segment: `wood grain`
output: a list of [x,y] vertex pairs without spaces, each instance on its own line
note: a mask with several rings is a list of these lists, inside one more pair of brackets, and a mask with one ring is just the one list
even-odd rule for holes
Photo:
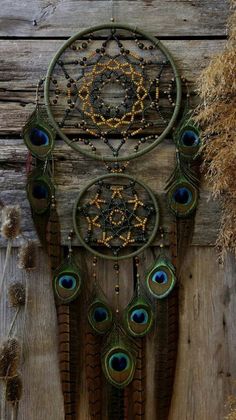
[[[234,303],[236,293],[235,282],[235,274],[236,264],[233,256],[229,256],[223,268],[217,264],[217,257],[214,249],[203,247],[190,247],[183,269],[180,288],[180,316],[179,320],[180,328],[176,378],[169,420],[207,420],[212,419],[223,420],[226,410],[227,397],[235,392],[236,367],[235,354],[235,346],[236,326],[235,322],[236,310]],[[158,318],[154,330],[147,337],[146,357],[148,361],[147,370],[146,419],[155,419],[155,407],[156,395],[154,389],[154,370],[155,356],[153,344],[154,335],[158,333]],[[140,269],[148,268],[153,262],[153,251],[149,249],[140,260]]]
[[[62,232],[62,243],[66,245],[68,234],[72,226],[72,215],[74,203],[78,194],[90,180],[100,175],[104,174],[104,165],[85,158],[81,154],[77,154],[62,142],[58,142],[55,150],[56,186],[56,197]],[[20,140],[7,140],[0,140],[0,178],[3,181],[0,189],[1,193],[1,199],[6,205],[15,202],[19,202],[22,209],[22,228],[26,236],[32,238],[36,237],[30,215],[28,202],[25,190],[26,177],[25,176],[24,161],[27,155],[27,150]],[[157,196],[161,210],[161,223],[167,230],[172,216],[166,211],[167,207],[163,191],[164,191],[166,181],[169,177],[174,166],[174,160],[175,152],[173,145],[170,141],[166,141],[153,151],[147,155],[147,159],[140,158],[131,162],[128,168],[130,174],[145,182],[153,191]],[[214,245],[219,224],[220,213],[219,204],[211,198],[211,193],[208,186],[202,182],[199,206],[196,214],[194,235],[192,243],[195,245]],[[4,240],[0,237],[0,246],[5,246]],[[75,239],[74,246],[79,243]],[[15,244],[19,244],[19,239]]]
[[[1,339],[6,336],[12,319],[14,315],[14,309],[10,308],[7,296],[8,285],[14,281],[28,281],[29,289],[29,299],[27,307],[25,330],[23,326],[24,321],[23,316],[18,316],[15,334],[22,342],[24,330],[23,361],[21,369],[23,377],[23,394],[22,399],[19,405],[19,411],[18,420],[24,420],[28,418],[32,420],[37,420],[45,418],[49,418],[53,420],[64,420],[63,398],[61,391],[57,350],[57,338],[56,315],[52,288],[48,262],[44,253],[39,250],[37,257],[37,270],[33,271],[28,277],[17,267],[17,250],[13,250],[8,269],[6,275],[3,293],[3,297],[0,302],[0,335]],[[2,270],[5,254],[5,249],[0,249],[0,266]],[[7,414],[6,420],[10,419]]]
[[[112,6],[110,0],[106,1],[101,0],[95,1],[56,0],[49,2],[45,0],[25,0],[22,2],[15,2],[14,7],[12,7],[11,3],[6,0],[1,3],[1,9],[0,36],[11,36],[34,37],[38,36],[43,37],[68,37],[74,32],[82,30],[86,28],[103,23],[109,23],[111,16]],[[118,22],[127,22],[134,27],[142,22],[140,16],[145,16],[146,21],[145,23],[150,32],[156,35],[160,34],[164,36],[203,35],[213,36],[225,34],[225,24],[228,11],[228,2],[225,0],[220,1],[216,0],[201,0],[195,1],[175,0],[140,0],[136,1],[116,0],[114,3],[114,16]]]
[[[22,40],[11,41],[5,40],[0,42],[0,54],[1,58],[0,75],[0,135],[13,134],[15,135],[20,133],[25,122],[34,109],[35,87],[39,79],[45,75],[49,63],[60,46],[62,45],[63,41],[47,40],[43,41],[33,40],[28,41]],[[220,41],[216,42],[211,40],[194,41],[180,40],[176,41],[170,40],[166,40],[162,42],[171,52],[182,76],[187,78],[190,83],[191,90],[194,90],[193,82],[207,64],[212,56],[223,48],[225,41]]]

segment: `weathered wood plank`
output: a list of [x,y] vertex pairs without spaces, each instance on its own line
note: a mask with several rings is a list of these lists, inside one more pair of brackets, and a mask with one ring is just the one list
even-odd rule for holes
[[[24,330],[23,360],[21,371],[23,378],[23,395],[19,407],[19,412],[18,419],[23,420],[30,417],[33,420],[47,418],[54,420],[64,420],[64,411],[61,390],[57,355],[56,316],[50,276],[48,266],[45,262],[45,254],[39,250],[37,257],[37,270],[30,273],[27,280],[25,274],[17,266],[17,250],[13,250],[8,269],[6,274],[3,292],[0,302],[0,338],[3,339],[9,331],[9,327],[14,316],[15,310],[9,307],[9,303],[7,297],[7,291],[10,284],[15,281],[27,281],[29,286],[29,298],[27,309],[25,324],[23,329],[24,321],[22,310],[17,320],[16,329],[16,336],[22,341]],[[0,266],[2,271],[5,255],[5,249],[0,249]],[[6,419],[10,419],[9,413]]]
[[[109,23],[112,11],[112,1],[96,1],[54,0],[50,2],[43,0],[26,0],[23,2],[15,2],[14,6],[6,0],[1,3],[0,36],[43,37],[67,37],[80,30],[103,23]],[[225,26],[228,10],[228,1],[206,0],[191,1],[181,0],[168,0],[164,2],[160,0],[151,1],[147,0],[130,1],[124,0],[116,0],[114,3],[114,16],[117,22],[128,22],[132,27],[141,26],[146,26],[152,34],[166,36],[174,36],[225,35]]]
[[[235,321],[236,311],[234,303],[236,293],[235,284],[235,260],[233,256],[229,256],[223,268],[218,265],[215,250],[208,248],[201,248],[191,247],[185,261],[180,282],[180,331],[176,378],[170,416],[170,420],[207,420],[212,419],[223,420],[226,409],[225,405],[229,396],[234,394],[234,384],[236,375],[235,344],[236,326]],[[148,362],[147,369],[147,408],[146,419],[155,419],[155,404],[154,369],[155,351],[153,347],[152,332],[147,339],[147,358]],[[153,252],[149,249],[140,258],[140,268],[142,275],[153,262]],[[156,330],[158,334],[158,318],[156,324]]]
[[[67,237],[72,225],[72,215],[74,203],[78,194],[89,181],[94,178],[105,173],[103,164],[86,158],[79,154],[75,154],[73,150],[59,142],[55,150],[55,161],[57,193],[58,209],[61,220],[62,237],[63,243],[67,243]],[[35,237],[35,234],[31,218],[29,216],[30,212],[25,190],[26,176],[25,174],[24,163],[27,153],[26,147],[20,141],[12,140],[0,140],[0,180],[2,181],[1,194],[1,200],[6,204],[20,203],[22,210],[22,228],[25,235],[31,237]],[[160,145],[151,153],[147,155],[146,159],[140,158],[129,163],[129,174],[145,182],[154,192],[159,198],[159,202],[161,210],[161,218],[163,226],[167,229],[169,224],[171,215],[167,209],[163,192],[165,187],[165,183],[174,167],[174,161],[175,151],[170,141],[167,141]],[[203,182],[201,189],[200,200],[195,221],[195,230],[193,240],[193,245],[211,245],[215,243],[219,223],[220,213],[219,207],[217,202],[211,199],[211,194],[207,185]],[[0,246],[4,246],[5,242],[0,238]],[[140,169],[141,161],[142,163],[142,171]],[[76,240],[74,244],[79,244]]]
[[[0,72],[0,134],[15,134],[21,132],[24,123],[34,108],[35,88],[38,80],[45,75],[49,63],[56,51],[60,46],[63,41],[27,41],[19,40],[17,41],[2,41],[0,44],[0,55],[1,59]],[[193,84],[200,72],[207,64],[211,56],[222,50],[225,42],[221,41],[216,42],[214,41],[205,40],[203,41],[163,41],[166,46],[170,51],[175,59],[181,75],[189,81],[191,90],[195,90]]]

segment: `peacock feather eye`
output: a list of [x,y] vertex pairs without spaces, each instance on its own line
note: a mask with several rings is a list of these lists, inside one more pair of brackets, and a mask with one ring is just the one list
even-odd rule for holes
[[170,208],[173,213],[178,217],[187,217],[193,213],[196,209],[198,200],[198,189],[191,183],[187,179],[183,178],[176,181],[171,187],[168,192],[168,199]]
[[41,170],[36,169],[36,170],[32,172],[28,179],[27,188],[27,192],[29,201],[32,208],[35,213],[40,214],[46,212],[50,205],[54,189],[50,179],[46,174],[43,174]]
[[124,324],[127,331],[130,334],[134,337],[141,337],[147,334],[152,326],[153,322],[153,313],[151,305],[147,301],[144,297],[135,296],[125,310],[124,315]]
[[47,132],[39,127],[35,127],[31,129],[29,133],[29,138],[32,145],[40,147],[47,146],[49,145],[49,136]]
[[47,114],[45,110],[41,107],[36,109],[30,117],[23,129],[22,133],[25,144],[32,154],[34,156],[39,159],[45,159],[47,155],[51,152],[54,146],[55,138],[55,131],[48,122]]
[[159,299],[165,298],[172,290],[174,288],[176,281],[175,272],[175,268],[169,260],[159,257],[147,275],[146,279],[146,283],[149,291],[153,296]]
[[186,128],[182,133],[180,139],[180,143],[184,146],[190,148],[194,146],[199,146],[200,140],[198,133],[192,129],[190,128]]
[[174,140],[180,153],[183,158],[187,160],[191,160],[195,159],[199,152],[201,145],[200,131],[196,123],[193,121],[189,115],[185,113],[174,135]]
[[56,297],[60,302],[64,303],[68,303],[76,299],[80,291],[81,287],[81,277],[79,269],[74,261],[70,258],[63,262],[58,268],[54,274],[53,281],[54,292]]
[[121,346],[117,346],[108,350],[102,357],[102,361],[103,371],[108,381],[114,386],[118,388],[122,388],[128,385],[132,380],[134,375],[135,369],[135,359],[132,353],[127,349]]
[[95,300],[90,306],[88,312],[88,319],[90,324],[95,331],[99,334],[103,334],[107,332],[112,327],[113,323],[113,316],[111,308],[103,301],[99,299],[95,299]]

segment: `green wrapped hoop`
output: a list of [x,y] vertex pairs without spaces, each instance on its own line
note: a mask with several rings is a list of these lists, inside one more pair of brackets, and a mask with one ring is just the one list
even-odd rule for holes
[[[164,45],[155,37],[137,28],[124,24],[111,23],[109,24],[105,24],[89,28],[74,35],[66,41],[56,54],[49,65],[45,81],[44,93],[45,97],[45,102],[49,118],[52,125],[64,141],[71,147],[87,156],[91,157],[98,160],[111,161],[119,161],[130,160],[147,153],[163,141],[172,128],[177,118],[181,102],[181,80],[174,61],[171,55]],[[53,72],[59,58],[64,51],[75,41],[91,33],[104,29],[118,29],[130,31],[148,40],[153,44],[160,49],[162,53],[166,56],[173,70],[176,83],[176,99],[173,113],[168,124],[162,133],[150,144],[139,151],[125,156],[113,156],[97,155],[84,149],[76,143],[71,142],[69,138],[62,131],[55,119],[52,112],[50,100],[50,84]]]
[[[101,176],[95,179],[89,183],[85,187],[80,193],[75,203],[73,213],[73,220],[75,232],[79,240],[83,245],[87,249],[92,253],[97,256],[103,258],[113,260],[120,260],[133,257],[137,255],[149,246],[152,242],[156,235],[159,224],[159,207],[156,199],[154,195],[150,189],[141,181],[134,178],[129,175],[119,174],[112,173]],[[152,202],[153,208],[155,212],[154,225],[151,233],[148,239],[144,244],[134,251],[126,255],[116,256],[104,254],[92,248],[84,239],[78,226],[77,221],[77,213],[79,205],[84,195],[91,186],[97,183],[106,179],[106,178],[110,178],[116,180],[119,178],[123,179],[127,179],[136,183],[140,185],[148,194]]]

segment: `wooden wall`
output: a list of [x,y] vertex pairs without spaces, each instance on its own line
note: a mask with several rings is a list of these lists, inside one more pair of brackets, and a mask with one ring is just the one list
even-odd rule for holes
[[[235,339],[236,335],[236,306],[234,302],[236,293],[235,260],[229,256],[224,267],[219,267],[213,246],[219,224],[220,211],[217,203],[212,201],[208,186],[203,181],[199,208],[197,212],[193,242],[186,259],[181,280],[180,313],[180,336],[176,378],[170,420],[223,420],[227,396],[233,392],[233,383],[236,377]],[[27,152],[20,137],[21,128],[33,109],[35,85],[40,77],[44,75],[51,58],[63,41],[73,33],[93,25],[109,22],[111,14],[111,2],[102,0],[28,0],[11,2],[2,0],[0,4],[0,175],[1,201],[5,204],[21,204],[23,214],[22,227],[26,237],[35,237],[25,192],[25,163]],[[196,77],[209,61],[210,57],[224,48],[226,33],[226,24],[229,8],[226,0],[113,0],[116,20],[138,26],[161,38],[173,55],[183,76],[187,77],[193,90]],[[24,392],[19,411],[19,420],[63,420],[63,406],[57,361],[56,320],[49,274],[45,262],[45,256],[38,249],[38,270],[29,279],[30,289],[26,328],[24,360],[22,368]],[[64,244],[71,225],[71,211],[75,197],[87,181],[104,172],[103,166],[71,151],[66,145],[59,141],[55,150],[59,211],[63,216],[62,231]],[[130,164],[129,173],[137,173],[159,195],[163,190],[165,182],[173,167],[174,151],[169,139],[145,159],[138,159]],[[146,419],[155,420],[154,406],[152,336],[147,342],[148,366],[147,376],[148,389]],[[0,337],[6,334],[13,312],[8,306],[6,298],[6,286],[0,304]],[[126,279],[133,283],[133,265],[131,260],[122,266],[124,303],[129,300],[131,288]],[[23,276],[17,266],[17,248],[14,248],[6,279],[7,284]],[[84,378],[81,379],[80,420],[89,420]],[[105,262],[100,262],[99,271],[105,291],[110,294],[109,270]],[[153,250],[148,250],[142,257],[142,267],[148,266],[153,257]],[[5,241],[0,237],[0,259],[2,268],[5,251]],[[89,267],[91,256],[82,249],[80,250]],[[14,243],[16,247],[20,244],[21,238]],[[20,320],[18,334],[22,335]],[[168,216],[163,222],[168,224]],[[68,159],[63,159],[65,152]]]

